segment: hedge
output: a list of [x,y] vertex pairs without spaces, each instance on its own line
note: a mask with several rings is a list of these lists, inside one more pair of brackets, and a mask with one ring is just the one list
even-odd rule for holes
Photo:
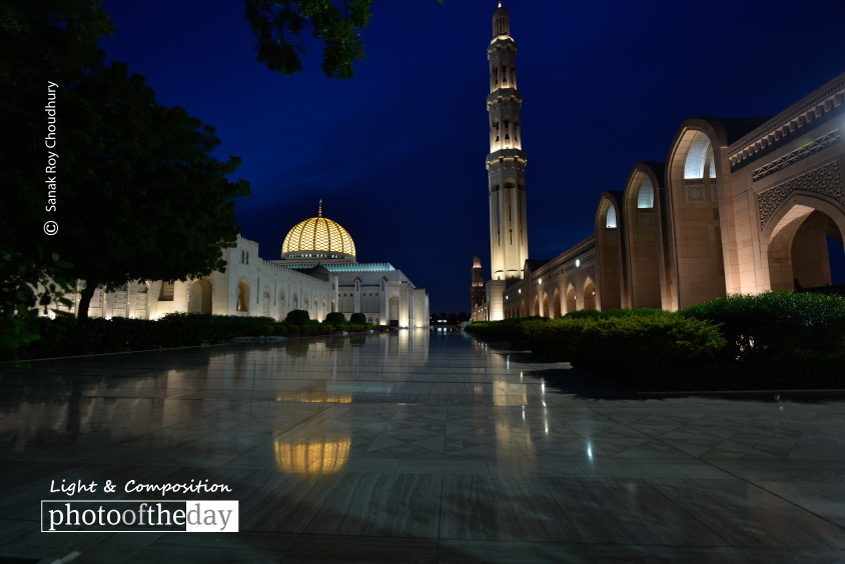
[[483,321],[473,322],[464,329],[468,332],[475,334],[488,339],[500,341],[509,341],[515,345],[519,345],[527,339],[522,326],[523,322],[532,321],[539,323],[545,323],[549,319],[542,317],[524,317],[522,318],[512,318],[501,321]]
[[663,315],[629,315],[598,318],[565,318],[550,320],[546,322],[530,321],[521,323],[524,334],[531,342],[533,351],[555,360],[571,362],[574,367],[636,387],[672,387],[671,378],[692,367],[710,364],[726,344],[717,324],[708,321],[667,314]]
[[[776,375],[787,385],[815,385],[809,380],[816,380],[819,386],[845,387],[845,320],[845,297],[833,294],[799,293],[788,291],[770,291],[756,295],[733,295],[693,306],[679,313],[684,316],[697,319],[705,319],[720,323],[727,343],[720,359],[723,363],[737,363],[761,374]],[[836,378],[837,373],[843,376]]]
[[216,316],[204,314],[170,314],[158,320],[115,318],[108,320],[100,318],[83,320],[63,316],[52,319],[42,317],[37,320],[40,339],[29,344],[19,350],[18,358],[25,359],[128,351],[201,345],[205,343],[220,342],[239,336],[266,336],[275,334],[274,319],[262,317]]

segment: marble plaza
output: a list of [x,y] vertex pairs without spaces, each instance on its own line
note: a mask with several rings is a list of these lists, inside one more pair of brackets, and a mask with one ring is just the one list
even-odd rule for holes
[[[275,345],[238,345],[36,362],[33,373],[0,366],[0,556],[38,559],[82,553],[74,562],[368,562],[841,562],[845,557],[845,449],[845,401],[836,399],[671,397],[642,399],[583,376],[570,369],[460,335],[408,330],[379,335],[293,341]],[[62,495],[49,492],[52,482],[68,481],[162,484],[206,480],[229,485],[233,493],[172,495],[164,499],[236,499],[240,507],[239,533],[40,533],[39,502]],[[119,491],[109,499],[136,499]]]

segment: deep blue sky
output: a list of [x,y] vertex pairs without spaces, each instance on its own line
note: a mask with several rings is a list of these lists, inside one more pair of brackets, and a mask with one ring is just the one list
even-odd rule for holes
[[[132,71],[145,76],[162,104],[179,106],[216,128],[221,141],[218,156],[236,155],[244,159],[238,175],[251,181],[252,195],[238,202],[238,221],[244,236],[259,242],[262,258],[277,259],[284,236],[297,222],[316,215],[318,199],[324,199],[323,214],[345,226],[356,243],[359,262],[389,261],[429,292],[432,312],[468,311],[472,254],[479,252],[489,279],[489,241],[486,158],[489,149],[485,100],[488,90],[487,48],[496,0],[374,0],[372,24],[362,33],[367,55],[351,81],[338,82],[325,78],[319,68],[320,46],[311,42],[304,73],[286,78],[255,62],[254,41],[238,0],[212,2],[187,0],[109,0],[104,3],[119,33],[101,43],[110,58],[128,63]],[[622,189],[635,161],[664,161],[673,137],[683,119],[695,116],[755,116],[775,114],[844,70],[843,0],[711,2],[567,2],[556,0],[504,0],[511,15],[511,32],[518,44],[518,86],[523,95],[522,138],[528,156],[527,191],[530,257],[551,258],[592,233],[595,208],[602,189]]]

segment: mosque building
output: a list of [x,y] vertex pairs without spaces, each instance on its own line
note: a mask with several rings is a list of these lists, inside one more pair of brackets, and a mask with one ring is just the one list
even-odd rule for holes
[[769,290],[822,288],[832,283],[827,243],[832,240],[842,245],[845,232],[845,150],[840,139],[845,120],[845,72],[771,118],[689,118],[680,125],[664,163],[635,162],[626,182],[599,195],[594,219],[595,233],[549,260],[528,259],[525,174],[526,154],[522,149],[519,114],[522,99],[516,85],[516,44],[510,34],[509,12],[500,3],[493,15],[493,38],[488,48],[491,88],[486,100],[490,119],[490,152],[487,158],[490,213],[491,276],[481,299],[476,284],[481,259],[476,255],[473,262],[472,320],[494,320],[523,316],[559,317],[574,310],[652,307],[675,311],[728,294],[755,294]]
[[[260,259],[258,243],[239,236],[234,247],[221,250],[227,264],[225,272],[215,271],[206,277],[184,281],[136,281],[109,293],[97,288],[89,307],[89,317],[157,319],[170,313],[203,313],[219,315],[262,316],[282,321],[291,310],[306,310],[311,318],[321,321],[331,312],[342,312],[348,317],[353,313],[364,313],[368,323],[402,327],[424,327],[429,325],[429,298],[425,289],[416,287],[404,273],[389,263],[357,263],[355,245],[351,236],[340,224],[322,216],[322,201],[317,216],[301,221],[290,230],[284,240],[280,260]],[[72,310],[75,314],[79,298],[77,293]]]

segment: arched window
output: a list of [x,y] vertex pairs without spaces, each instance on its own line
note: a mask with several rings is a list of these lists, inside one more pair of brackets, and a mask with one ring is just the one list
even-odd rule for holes
[[[684,176],[685,179],[704,179],[705,166],[708,156],[708,152],[712,155],[709,138],[702,133],[698,133],[690,147],[685,161]],[[715,176],[715,167],[711,171]]]
[[605,225],[607,229],[613,229],[617,228],[617,218],[615,206],[612,204],[610,204],[607,211],[606,218],[606,225]]
[[649,178],[645,176],[640,188],[637,199],[637,209],[652,209],[654,206],[654,191],[653,186]]

